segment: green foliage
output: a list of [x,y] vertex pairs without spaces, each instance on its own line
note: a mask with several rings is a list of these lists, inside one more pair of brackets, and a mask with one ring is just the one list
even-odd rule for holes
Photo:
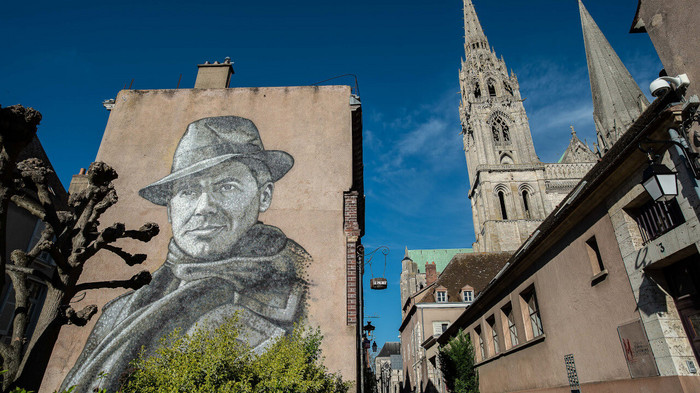
[[440,364],[440,369],[445,380],[445,383],[449,390],[456,393],[479,393],[478,373],[474,365],[474,350],[468,334],[461,331],[444,347],[440,346],[438,356]]
[[[15,387],[15,388],[9,391],[9,393],[35,393],[34,391],[28,390],[22,389],[24,388]],[[61,392],[62,393],[71,393],[75,390],[75,386],[73,386],[68,389]],[[99,390],[98,393],[107,393],[103,390]]]
[[270,392],[346,393],[350,385],[343,382],[339,376],[328,372],[322,363],[320,347],[322,337],[318,331],[298,327],[290,335],[277,339],[263,354],[257,354],[248,346],[238,339],[240,333],[235,316],[212,332],[201,329],[190,335],[183,335],[177,331],[162,340],[155,356],[147,357],[142,355],[132,363],[134,370],[128,378],[123,388],[123,393],[176,392],[226,392],[247,393]]

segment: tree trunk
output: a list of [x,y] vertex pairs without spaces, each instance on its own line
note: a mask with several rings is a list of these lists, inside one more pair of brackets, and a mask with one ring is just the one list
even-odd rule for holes
[[21,387],[27,390],[38,391],[39,387],[41,383],[53,349],[58,337],[60,330],[64,323],[64,319],[60,314],[63,305],[68,304],[70,300],[64,298],[65,295],[59,290],[49,287],[46,298],[35,329],[34,333],[26,347],[22,361],[17,372],[17,377],[12,386],[16,386]]

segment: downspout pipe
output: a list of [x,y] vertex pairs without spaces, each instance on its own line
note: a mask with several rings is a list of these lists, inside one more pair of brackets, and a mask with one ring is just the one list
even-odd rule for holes
[[690,161],[693,158],[689,158],[686,153],[690,148],[685,138],[681,137],[678,131],[673,128],[669,128],[668,133],[673,143],[673,146],[677,154],[684,163],[684,166],[689,179],[691,179],[690,185],[691,183],[699,200],[700,200],[700,184],[698,184],[698,180],[695,175],[695,172]]

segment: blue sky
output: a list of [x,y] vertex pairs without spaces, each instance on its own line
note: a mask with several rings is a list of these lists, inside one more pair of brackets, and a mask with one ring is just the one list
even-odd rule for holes
[[[399,273],[405,245],[412,249],[471,247],[473,229],[467,194],[468,184],[457,110],[459,97],[458,71],[463,53],[462,1],[368,0],[345,2],[306,0],[291,2],[272,0],[264,2],[204,1],[190,3],[178,1],[65,1],[10,2],[4,5],[0,18],[2,60],[0,64],[0,105],[21,104],[39,109],[44,117],[39,130],[40,139],[66,188],[72,175],[94,160],[109,113],[100,104],[133,81],[133,89],[175,88],[182,73],[181,87],[193,87],[197,64],[230,56],[235,63],[234,87],[308,85],[340,74],[353,73],[358,77],[363,106],[366,203],[366,235],[363,241],[368,252],[383,244],[391,249],[385,270],[382,254],[373,259],[372,274],[389,278],[389,290],[366,292],[365,315],[381,317],[373,320],[377,343],[396,341],[400,322]],[[567,146],[571,124],[582,139],[594,140],[591,97],[576,0],[475,0],[475,6],[491,46],[518,75],[537,153],[542,161],[556,161]],[[647,35],[628,33],[636,8],[637,0],[588,0],[585,4],[644,92],[662,67]],[[367,266],[366,281],[372,276]]]

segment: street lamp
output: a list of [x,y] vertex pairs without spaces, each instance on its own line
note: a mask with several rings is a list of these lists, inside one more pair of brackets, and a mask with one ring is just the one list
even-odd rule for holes
[[643,186],[654,201],[667,201],[672,199],[678,195],[677,178],[676,173],[672,171],[664,165],[652,163],[647,167],[643,174]]

